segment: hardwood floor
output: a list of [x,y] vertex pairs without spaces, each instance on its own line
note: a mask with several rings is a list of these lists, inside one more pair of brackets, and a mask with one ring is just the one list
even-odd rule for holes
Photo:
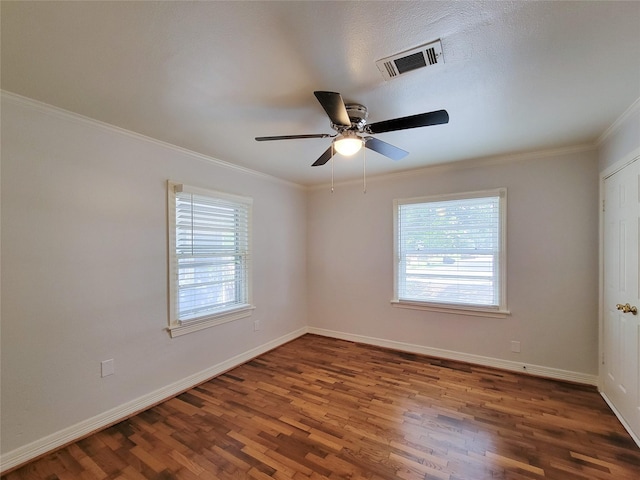
[[640,451],[594,388],[388,350],[308,334],[162,404],[9,473],[3,480],[34,479],[335,479],[441,479],[456,480],[509,479],[640,479]]

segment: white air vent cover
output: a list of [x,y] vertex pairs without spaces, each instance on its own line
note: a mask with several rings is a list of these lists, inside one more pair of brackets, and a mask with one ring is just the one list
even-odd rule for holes
[[386,81],[417,69],[445,63],[440,40],[435,41],[427,44],[386,58],[376,61],[376,64]]

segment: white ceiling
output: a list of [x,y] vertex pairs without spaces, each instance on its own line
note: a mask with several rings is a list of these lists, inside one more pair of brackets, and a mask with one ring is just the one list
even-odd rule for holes
[[[2,89],[226,161],[305,185],[325,183],[331,180],[331,166],[310,167],[330,143],[330,138],[256,143],[255,136],[334,132],[313,90],[339,91],[346,101],[367,105],[370,123],[440,109],[449,111],[450,124],[381,134],[376,137],[409,151],[410,155],[397,163],[367,149],[367,173],[371,175],[472,158],[592,143],[640,96],[640,1],[517,2],[384,2],[268,1],[248,2],[1,2]],[[388,82],[383,79],[374,61],[440,38],[446,64],[415,71]],[[362,161],[337,157],[334,166],[336,181],[361,176]]]

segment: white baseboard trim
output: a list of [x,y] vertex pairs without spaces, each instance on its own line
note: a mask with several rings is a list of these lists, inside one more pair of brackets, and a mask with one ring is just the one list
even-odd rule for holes
[[123,420],[128,417],[159,403],[267,352],[307,333],[307,326],[297,330],[238,355],[218,364],[176,382],[100,414],[59,431],[9,452],[0,457],[0,474],[8,470],[77,440],[91,433]]
[[555,379],[597,386],[598,382],[598,376],[541,366],[521,363],[489,357],[475,355],[413,344],[335,331],[312,327],[308,327],[308,333],[377,346],[383,347],[406,352],[465,362],[469,363]]
[[640,437],[634,433],[629,424],[628,424],[614,405],[603,391],[599,391],[600,394],[626,430],[637,445],[640,447]]

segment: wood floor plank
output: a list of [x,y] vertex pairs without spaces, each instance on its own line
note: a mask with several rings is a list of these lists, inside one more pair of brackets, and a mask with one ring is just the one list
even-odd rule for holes
[[364,345],[312,335],[306,335],[146,411],[6,474],[1,480],[104,480],[179,479],[190,480],[235,479],[310,480],[357,479],[380,480],[482,480],[487,479],[640,480],[640,451],[595,388]]

